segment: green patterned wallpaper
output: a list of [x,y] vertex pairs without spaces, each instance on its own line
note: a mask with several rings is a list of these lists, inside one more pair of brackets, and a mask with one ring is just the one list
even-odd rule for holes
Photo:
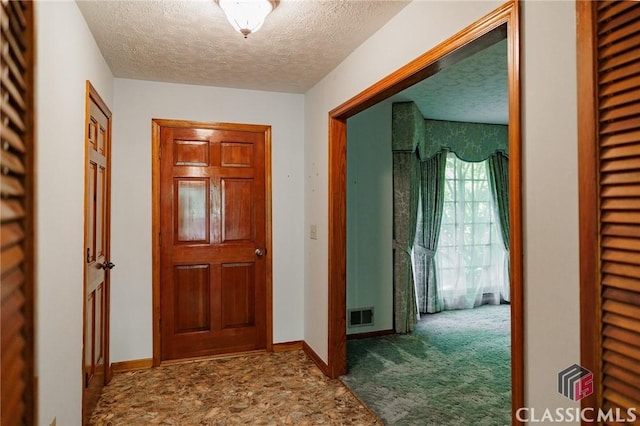
[[425,130],[425,122],[421,113],[414,102],[392,103],[392,151],[407,151],[411,152],[415,151],[418,146],[424,144]]

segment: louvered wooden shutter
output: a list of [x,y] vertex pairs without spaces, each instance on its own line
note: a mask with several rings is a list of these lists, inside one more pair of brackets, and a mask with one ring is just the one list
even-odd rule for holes
[[26,424],[33,424],[34,403],[33,374],[33,227],[34,220],[33,193],[33,86],[32,82],[33,72],[33,18],[31,2],[3,0],[0,4],[0,58],[0,94],[1,98],[0,119],[0,165],[1,251],[0,258],[1,280],[1,345],[0,349],[1,377],[1,393],[0,424],[7,426]]
[[621,2],[595,2],[597,73],[599,155],[601,303],[601,373],[602,383],[600,404],[606,409],[640,407],[640,2],[625,1]]

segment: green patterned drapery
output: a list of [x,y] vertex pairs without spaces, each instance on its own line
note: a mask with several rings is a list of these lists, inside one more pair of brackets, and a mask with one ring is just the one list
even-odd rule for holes
[[414,261],[415,277],[419,306],[419,312],[425,312],[432,313],[441,311],[443,307],[442,298],[438,291],[435,258],[440,232],[444,200],[444,191],[447,150],[443,150],[426,160],[421,162],[420,209],[419,220],[414,247]]
[[510,230],[509,203],[509,163],[507,155],[502,152],[494,152],[488,159],[489,182],[493,198],[496,204],[501,233],[502,241],[506,251],[508,252],[510,248],[510,242],[509,238]]
[[393,211],[395,248],[394,255],[394,298],[395,302],[394,311],[394,325],[396,333],[406,333],[412,331],[418,318],[418,310],[415,287],[415,283],[411,256],[413,244],[416,235],[420,181],[420,163],[415,152],[393,152],[393,171],[394,207]]

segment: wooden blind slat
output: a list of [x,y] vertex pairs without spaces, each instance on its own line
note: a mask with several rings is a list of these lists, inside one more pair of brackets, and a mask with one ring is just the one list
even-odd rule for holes
[[[603,398],[610,401],[619,406],[625,409],[630,408],[634,408],[640,406],[640,402],[636,400],[630,398],[625,395],[623,395],[608,387],[603,393]],[[624,410],[621,412],[624,413]]]
[[640,363],[640,350],[637,348],[614,339],[605,338],[603,342],[603,347],[607,350],[623,355],[639,363]]
[[[640,31],[640,21],[634,21],[622,27],[617,30],[603,35],[598,41],[598,45],[601,47],[614,43],[617,41],[634,34]],[[628,2],[619,2],[622,3],[628,4]]]
[[[603,294],[603,298],[610,301],[614,303],[620,302],[624,304],[630,309],[632,309],[631,313],[636,313],[635,309],[640,310],[640,292],[624,290],[620,289],[612,288],[606,288]],[[638,330],[639,336],[640,334],[640,330]]]
[[[640,156],[640,143],[634,143],[615,147],[605,148],[601,150],[601,159],[622,158],[620,157]],[[635,107],[640,108],[640,103],[638,103]],[[625,108],[620,108],[616,110],[624,109]]]
[[606,312],[611,312],[619,315],[626,316],[632,318],[640,318],[640,307],[622,302],[620,302],[613,300],[605,300],[603,304],[603,310]]
[[637,362],[632,359],[611,351],[605,350],[603,353],[603,359],[604,361],[613,365],[627,370],[634,371],[637,369]]
[[[638,244],[638,240],[634,238],[605,237],[602,241],[602,246],[605,248],[615,248],[625,250],[640,251],[640,244]],[[639,255],[636,252],[635,255]]]
[[[599,49],[599,56],[604,59],[610,57],[620,55],[625,52],[640,46],[640,33],[636,33],[631,36],[626,38],[619,37],[621,38],[615,43],[608,44],[603,46]],[[628,27],[624,27],[622,31],[626,31]]]
[[640,127],[640,117],[633,117],[623,120],[618,120],[611,122],[602,122],[600,126],[601,134],[606,134],[631,130],[634,130]]
[[605,97],[610,96],[637,88],[640,83],[640,76],[636,75],[625,79],[602,85],[600,88],[600,96]]
[[18,42],[14,36],[13,32],[7,28],[2,28],[1,32],[11,48],[12,55],[17,61],[17,62],[22,69],[26,68],[26,60]]
[[0,194],[4,196],[14,196],[16,197],[24,195],[24,188],[21,182],[17,179],[13,177],[9,176],[2,176],[0,179]]
[[[636,267],[629,265],[623,264],[619,264],[612,262],[605,262],[602,267],[603,272],[610,274],[618,275],[628,277],[635,277],[640,276],[640,267]],[[604,310],[604,303],[603,308]]]
[[7,247],[17,244],[23,241],[24,237],[24,232],[22,226],[17,223],[10,223],[1,225],[0,230],[0,242],[3,251]]
[[12,295],[14,291],[19,290],[21,285],[24,283],[24,275],[21,269],[18,268],[2,278],[1,290],[0,295],[2,302],[4,302]]
[[[604,97],[600,97],[599,101],[599,109],[602,111],[622,105],[629,103],[634,102],[638,100],[640,95],[640,89],[636,88],[628,91],[611,95]],[[605,140],[612,137],[604,135],[600,140],[601,146],[606,145]],[[637,137],[633,137],[632,141],[638,141]]]
[[[602,193],[602,197],[629,197],[640,196],[640,185],[608,185],[603,188]],[[623,165],[621,161],[619,165]]]
[[12,100],[18,104],[23,111],[26,107],[26,104],[21,93],[10,78],[10,74],[3,72],[1,78],[2,83],[9,93],[10,93]]
[[615,262],[622,263],[632,264],[640,266],[640,253],[636,251],[635,252],[620,250],[605,249],[607,250],[603,250],[602,259]]
[[640,7],[636,7],[627,11],[626,13],[619,15],[612,19],[608,20],[600,19],[600,15],[598,18],[598,34],[601,35],[614,30],[630,22],[640,18]]
[[11,371],[10,367],[13,366],[22,364],[23,362],[21,359],[21,354],[24,349],[25,345],[25,341],[18,332],[11,340],[8,346],[3,348],[2,353],[2,357],[7,363],[3,363],[1,373],[0,371],[2,377],[7,377]]
[[626,64],[636,61],[638,59],[633,55],[629,55],[623,54],[621,55],[613,56],[605,59],[598,62],[599,68],[599,72],[603,72],[623,66]]
[[617,15],[623,13],[629,9],[636,6],[631,2],[619,1],[612,4],[607,8],[601,11],[598,16],[598,21],[605,21],[613,18]]
[[12,123],[21,131],[25,131],[25,125],[18,111],[6,101],[2,100],[0,103],[0,111],[7,116]]
[[601,0],[603,1],[595,2],[595,6],[599,12],[600,13],[618,2],[618,0]]
[[603,236],[615,236],[636,237],[640,237],[640,226],[622,225],[617,225],[605,224],[602,228],[601,232]]
[[601,208],[604,210],[640,210],[640,199],[636,198],[604,198],[601,204]]
[[2,149],[8,149],[3,145],[9,146],[14,149],[20,153],[25,153],[25,147],[24,143],[19,135],[12,129],[7,125],[0,123],[0,138],[2,139],[3,143]]
[[17,83],[18,87],[22,89],[22,90],[26,89],[27,84],[23,76],[22,68],[13,60],[7,50],[3,49],[1,57],[4,61],[5,65],[7,65],[10,71],[11,79]]
[[[619,341],[625,342],[636,347],[640,349],[640,332],[632,332],[627,330],[621,329],[611,325],[606,325],[603,329],[603,335]],[[640,384],[640,375],[637,375],[637,383]],[[640,370],[635,373],[640,374]]]
[[624,277],[613,275],[604,275],[601,283],[605,286],[623,289],[634,291],[640,291],[640,280],[636,277],[628,278],[630,277]]
[[6,174],[11,173],[19,175],[23,175],[25,171],[24,166],[21,160],[17,156],[12,153],[8,151],[3,151],[0,157],[0,167],[5,175]]
[[20,202],[13,200],[0,200],[0,221],[4,222],[12,220],[22,219],[25,215],[25,211]]
[[632,371],[621,368],[609,363],[605,363],[603,368],[603,372],[607,375],[614,377],[620,380],[624,380],[625,382],[633,384],[636,386],[640,385],[640,376],[637,371]]
[[[613,68],[613,69],[602,72],[599,81],[600,84],[604,84],[612,82],[618,80],[627,78],[640,73],[640,60],[636,60],[620,67]],[[640,27],[640,20],[637,25]]]
[[626,158],[609,160],[605,160],[601,162],[601,172],[619,171],[626,170],[636,170],[640,168],[640,157],[633,157],[631,158]]
[[[8,347],[11,341],[15,340],[15,335],[20,333],[21,328],[24,324],[24,318],[16,316],[16,313],[20,313],[24,305],[25,300],[23,294],[20,292],[14,292],[7,300],[3,301],[2,308],[2,312],[0,316],[2,320],[2,334],[0,337],[2,347]],[[6,321],[10,318],[16,318],[16,320],[10,321]]]
[[634,401],[634,405],[629,406],[629,407],[633,406],[634,407],[638,406],[636,401],[640,401],[640,391],[636,388],[615,378],[609,376],[604,378],[604,384],[607,389],[610,389],[627,398],[631,401]]
[[21,30],[25,29],[27,25],[26,17],[24,11],[22,7],[22,3],[16,2],[10,2],[11,4],[11,9],[13,13],[13,14],[17,19],[17,20],[16,24],[20,24]]
[[629,104],[623,107],[602,111],[600,116],[602,121],[606,121],[619,119],[631,117],[640,115],[640,102]]
[[[613,146],[625,144],[630,143],[634,143],[640,140],[640,130],[637,130],[619,134],[615,134],[603,136],[600,140],[600,146],[603,147]],[[638,91],[638,96],[640,96],[640,91]]]
[[0,274],[4,275],[18,266],[24,261],[24,254],[23,250],[21,246],[14,246],[6,250],[2,251],[2,263],[0,266]]
[[609,186],[615,184],[627,184],[640,183],[640,171],[624,171],[626,172],[609,173],[605,173],[601,175],[601,184]]
[[601,215],[601,222],[606,223],[629,224],[640,224],[640,213],[632,213],[615,211],[613,212],[606,212]]

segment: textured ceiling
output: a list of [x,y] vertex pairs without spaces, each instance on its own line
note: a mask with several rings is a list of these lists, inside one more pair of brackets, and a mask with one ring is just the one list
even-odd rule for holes
[[450,66],[393,97],[393,101],[414,101],[425,118],[439,120],[458,121],[495,124],[508,124],[508,87],[507,64],[507,43],[505,39],[461,61]]
[[246,39],[231,27],[220,8],[211,0],[176,0],[90,1],[78,0],[77,3],[105,59],[116,77],[236,88],[303,93],[320,80],[356,48],[403,8],[409,2],[392,0],[379,1],[345,0],[281,0],[279,5],[268,17],[262,29]]

